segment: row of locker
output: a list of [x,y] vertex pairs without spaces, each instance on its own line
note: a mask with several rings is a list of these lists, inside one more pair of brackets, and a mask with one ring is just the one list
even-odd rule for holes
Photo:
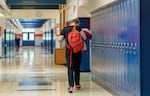
[[138,72],[139,74],[138,60],[136,59],[140,59],[138,57],[138,53],[135,51],[127,51],[116,49],[108,48],[104,48],[92,46],[92,49],[94,53],[98,53],[93,55],[92,56],[92,65],[93,63],[92,69],[93,75],[94,73],[97,77],[99,82],[105,86],[106,86],[109,88],[122,96],[139,96],[140,88],[140,79]]
[[[137,43],[137,39],[138,37],[135,37],[136,35],[137,36],[136,33],[138,30],[137,26],[139,25],[139,13],[138,9],[140,8],[132,6],[130,3],[133,3],[133,5],[137,5],[138,7],[138,3],[133,1],[136,1],[134,0],[126,0],[126,3],[125,0],[123,2],[117,6],[111,7],[106,10],[101,10],[97,12],[92,15],[92,34],[95,36],[92,41],[95,42],[101,43],[102,42],[113,42],[111,41],[118,42],[123,42],[134,41],[131,43]],[[104,37],[104,35],[107,35],[107,37]],[[134,37],[133,37],[134,33],[135,35]],[[136,17],[134,16],[137,15]],[[137,1],[139,0],[135,0]]]
[[16,49],[15,51],[16,46],[15,39],[15,33],[13,32],[7,31],[9,30],[4,29],[2,35],[3,33],[2,38],[2,57],[6,58],[10,58],[15,56],[15,53]]
[[103,43],[96,43],[92,42],[92,46],[96,46],[103,47],[111,48],[124,49],[137,50],[137,44],[135,43],[105,43],[107,42]]
[[43,38],[42,47],[46,48],[45,49],[45,51],[47,51],[51,53],[52,55],[54,53],[54,49],[56,45],[55,44],[56,39],[54,35],[54,31],[52,28],[50,32],[44,32],[43,34]]
[[97,82],[102,84],[116,93],[122,96],[140,96],[140,59],[139,61],[140,55],[140,35],[140,28],[139,15],[140,11],[139,0],[119,0],[115,2],[115,3],[108,6],[93,13],[92,14],[92,33],[94,38],[93,39],[91,43],[92,63],[92,67],[93,79]]
[[15,55],[15,44],[16,46],[15,41],[15,34],[18,32],[20,32],[20,28],[18,27],[17,26],[14,21],[13,19],[0,18],[0,56],[1,58],[5,58],[9,57],[7,58],[14,57]]

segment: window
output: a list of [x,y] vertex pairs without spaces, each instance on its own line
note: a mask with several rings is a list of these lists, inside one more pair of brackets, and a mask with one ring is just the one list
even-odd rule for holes
[[34,40],[34,33],[29,33],[29,40]]
[[23,40],[28,40],[28,33],[23,33]]
[[23,40],[26,41],[34,41],[34,33],[25,33],[27,32],[23,33]]

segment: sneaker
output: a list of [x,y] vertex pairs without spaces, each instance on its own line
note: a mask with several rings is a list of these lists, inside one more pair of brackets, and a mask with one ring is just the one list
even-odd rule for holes
[[80,90],[81,86],[80,85],[76,85],[75,88],[75,90]]
[[69,87],[68,90],[69,93],[72,93],[73,91],[73,87]]

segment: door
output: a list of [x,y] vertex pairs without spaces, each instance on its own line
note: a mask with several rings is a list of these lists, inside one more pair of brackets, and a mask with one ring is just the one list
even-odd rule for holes
[[35,41],[34,32],[23,32],[23,42],[22,40],[23,46],[35,46]]

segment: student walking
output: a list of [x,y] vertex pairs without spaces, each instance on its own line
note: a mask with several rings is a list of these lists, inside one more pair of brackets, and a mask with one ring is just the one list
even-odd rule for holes
[[[60,34],[61,35],[59,39],[60,43],[63,39],[64,38],[65,38],[66,44],[66,63],[68,70],[68,81],[69,85],[68,92],[71,93],[73,92],[73,89],[79,90],[81,86],[80,85],[80,65],[82,57],[82,53],[80,49],[78,48],[76,48],[80,50],[78,52],[75,48],[75,50],[71,48],[70,47],[69,43],[71,42],[68,39],[68,37],[71,38],[67,35],[71,35],[68,33],[71,33],[72,30],[75,30],[79,32],[81,31],[81,27],[79,26],[79,22],[80,23],[78,19],[73,19],[70,25],[71,26],[64,27]],[[79,40],[82,41],[78,43],[80,43],[80,45],[76,45],[79,46],[83,47],[82,40]]]
[[17,53],[19,51],[20,43],[20,38],[21,37],[17,36],[15,37],[16,49]]

